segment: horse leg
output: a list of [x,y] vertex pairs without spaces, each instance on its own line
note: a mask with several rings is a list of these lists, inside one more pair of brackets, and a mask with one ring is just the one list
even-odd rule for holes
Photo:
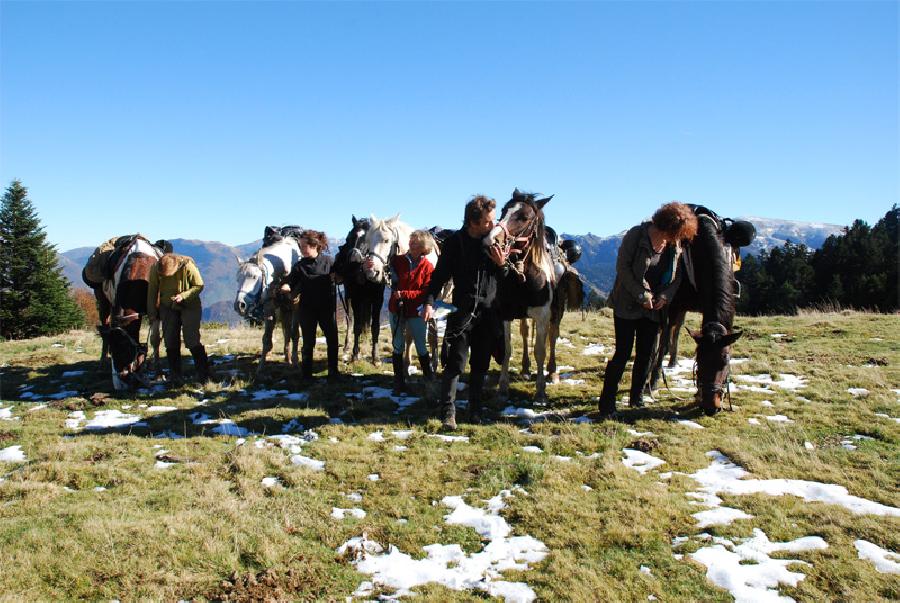
[[290,317],[291,315],[291,327],[290,331],[291,341],[291,365],[295,368],[299,368],[300,364],[299,360],[298,349],[300,338],[300,326],[299,303],[292,303]]
[[150,347],[152,351],[154,373],[158,376],[161,372],[161,364],[159,351],[161,339],[160,324],[159,318],[154,320],[149,320],[149,337]]
[[275,323],[275,315],[271,315],[264,318],[264,330],[262,342],[262,350],[259,364],[257,370],[257,375],[261,375],[264,374],[267,354],[273,349],[273,334]]
[[[351,340],[353,340],[355,331],[354,319],[352,307],[353,299],[346,299],[347,305],[347,310],[345,314],[346,329],[345,333],[342,358],[345,363],[351,360]],[[358,340],[356,340],[356,344],[353,349],[358,351]]]
[[684,322],[686,314],[685,312],[674,325],[675,328],[671,331],[668,339],[670,351],[668,366],[670,368],[676,367],[678,363],[678,334]]
[[278,312],[281,324],[281,328],[283,340],[283,355],[285,363],[290,363],[289,347],[291,332],[291,313],[289,307],[283,305]]
[[373,304],[372,313],[371,331],[372,337],[372,345],[371,352],[372,364],[376,367],[381,366],[381,361],[377,352],[380,329],[381,310],[383,303],[383,295]]
[[526,317],[519,320],[519,329],[523,344],[523,348],[521,366],[521,376],[529,376],[531,372],[530,364],[529,343],[529,319]]
[[507,396],[509,391],[509,363],[511,355],[511,321],[504,321],[503,326],[505,346],[504,352],[504,356],[499,379],[498,388],[500,395]]
[[547,402],[546,389],[546,380],[544,370],[549,319],[549,308],[535,319],[535,337],[534,350],[537,374],[536,381],[535,401],[540,402]]
[[559,324],[556,320],[551,320],[549,326],[549,360],[547,370],[551,383],[558,384],[560,380],[559,374],[557,369],[556,354],[556,346],[559,335]]

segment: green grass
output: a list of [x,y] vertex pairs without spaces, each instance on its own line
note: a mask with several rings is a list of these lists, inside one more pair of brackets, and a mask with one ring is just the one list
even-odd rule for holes
[[[624,412],[626,421],[579,425],[560,419],[532,425],[530,434],[496,415],[488,426],[460,425],[471,442],[450,444],[427,436],[439,429],[427,399],[396,415],[390,400],[348,400],[343,393],[362,391],[362,380],[389,388],[388,364],[376,368],[362,361],[343,369],[366,375],[330,387],[322,379],[304,388],[294,370],[273,356],[265,379],[254,375],[261,332],[251,329],[204,329],[203,338],[213,359],[229,353],[234,359],[215,367],[229,381],[200,389],[195,385],[144,395],[114,395],[95,407],[88,399],[95,391],[109,391],[109,376],[95,374],[100,343],[90,331],[0,344],[3,407],[13,406],[14,421],[0,420],[0,448],[20,444],[28,459],[23,463],[0,463],[0,593],[8,599],[259,599],[342,600],[367,578],[334,552],[341,543],[360,534],[420,558],[431,543],[458,543],[471,553],[483,546],[473,529],[444,524],[443,496],[462,495],[473,505],[519,483],[529,494],[511,497],[503,514],[516,534],[529,534],[547,544],[549,556],[525,572],[506,572],[503,579],[527,581],[541,600],[646,600],[650,594],[662,601],[731,600],[730,595],[706,580],[704,566],[672,555],[698,549],[695,539],[674,552],[671,538],[698,534],[687,493],[697,485],[685,475],[708,465],[707,450],[720,450],[758,477],[808,479],[843,485],[854,495],[900,507],[899,424],[874,413],[900,416],[895,388],[900,388],[900,316],[810,313],[795,317],[740,318],[745,334],[732,353],[751,360],[734,368],[734,373],[796,373],[809,379],[806,389],[768,394],[734,390],[735,410],[708,419],[664,389],[649,409]],[[900,552],[900,519],[853,515],[840,507],[785,497],[752,496],[722,497],[755,518],[705,530],[718,537],[746,537],[758,526],[775,542],[818,534],[830,544],[824,551],[772,555],[807,561],[804,580],[779,592],[799,600],[896,600],[900,595],[897,576],[878,573],[870,562],[858,559],[853,541],[861,538]],[[559,347],[559,364],[572,365],[583,386],[548,386],[548,409],[574,416],[594,412],[606,360],[579,353],[586,343],[613,344],[612,321],[608,312],[566,315],[562,331],[575,347]],[[327,462],[324,472],[291,465],[288,452],[251,435],[243,445],[189,419],[195,411],[230,420],[259,434],[277,434],[293,418],[320,435],[301,453]],[[95,411],[115,409],[144,416],[148,426],[91,433],[63,428],[69,413],[82,408],[90,419]],[[621,449],[634,440],[625,430],[652,431],[659,446],[651,453],[668,463],[642,476],[621,464]],[[27,383],[37,395],[76,389],[79,394],[30,413],[19,388]],[[415,590],[428,600],[486,599],[484,593],[426,585]],[[265,388],[309,392],[307,402],[289,401],[283,395],[257,402],[244,392]],[[510,396],[518,406],[532,406],[533,383],[514,379]],[[375,442],[366,438],[372,431],[413,428],[410,440]],[[331,519],[334,506],[365,508],[365,519]],[[785,414],[795,423],[749,425],[750,416]],[[181,461],[162,471],[154,466],[159,445]],[[855,434],[871,436],[852,451],[841,447],[841,438]],[[676,424],[674,418],[691,418],[707,428],[699,431]],[[283,485],[268,490],[261,485],[263,477],[278,477]],[[149,437],[163,431],[186,436],[177,440]],[[354,504],[341,493],[362,492],[364,501]],[[866,387],[869,396],[854,398],[847,388]],[[177,407],[153,414],[138,405]],[[318,375],[324,375],[323,349],[317,349]],[[523,453],[524,445],[540,445],[543,454]],[[508,401],[493,398],[488,405],[498,412]],[[62,379],[63,371],[84,370],[84,375]],[[551,454],[573,456],[571,463],[552,460]],[[670,481],[659,480],[660,471],[676,471]],[[682,340],[682,352],[692,353],[694,343]],[[387,333],[383,333],[382,356],[387,357]],[[400,454],[392,449],[398,442],[409,447]],[[640,565],[652,568],[652,577],[640,572]]]

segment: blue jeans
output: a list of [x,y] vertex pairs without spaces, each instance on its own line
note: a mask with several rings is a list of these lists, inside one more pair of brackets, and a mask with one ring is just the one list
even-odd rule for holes
[[401,320],[399,314],[395,313],[390,313],[390,325],[392,332],[392,342],[394,355],[403,353],[405,345],[405,329],[409,329],[413,338],[418,356],[423,356],[428,353],[426,342],[426,326],[424,321],[420,316],[412,317],[406,317]]

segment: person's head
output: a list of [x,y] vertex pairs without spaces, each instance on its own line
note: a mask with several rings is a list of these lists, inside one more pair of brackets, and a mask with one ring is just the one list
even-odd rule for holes
[[484,195],[476,195],[465,205],[464,222],[464,227],[473,235],[480,237],[486,236],[490,232],[494,225],[496,201]]
[[696,216],[689,206],[683,203],[673,201],[662,206],[652,216],[651,223],[668,242],[674,242],[684,240],[690,241],[694,238],[697,232],[698,225]]
[[409,252],[412,257],[416,258],[427,255],[433,251],[435,244],[433,236],[426,230],[415,230],[410,234],[409,241]]
[[328,245],[327,238],[324,232],[312,230],[305,230],[300,238],[299,243],[301,254],[305,257],[316,257],[320,252],[328,250]]
[[171,276],[177,271],[179,264],[179,259],[175,254],[169,253],[165,253],[159,260],[159,274],[166,277]]

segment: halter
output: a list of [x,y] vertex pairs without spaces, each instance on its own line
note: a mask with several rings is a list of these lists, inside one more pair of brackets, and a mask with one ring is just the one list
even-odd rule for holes
[[247,293],[245,296],[248,302],[246,313],[248,317],[258,320],[262,319],[264,304],[265,303],[264,294],[268,292],[269,286],[275,282],[271,278],[265,262],[258,254],[248,262],[255,265],[260,269],[262,276],[262,280],[258,291],[254,293]]
[[[392,242],[388,252],[387,257],[383,257],[379,254],[373,251],[369,251],[365,256],[365,259],[375,258],[381,261],[383,265],[382,274],[382,282],[387,282],[388,278],[388,272],[390,268],[389,260],[399,254],[399,232],[396,227],[391,227],[390,231],[392,235]],[[357,250],[355,246],[353,250]]]
[[496,225],[505,233],[505,242],[500,246],[505,255],[524,255],[530,248],[534,241],[537,227],[537,213],[529,223],[519,236],[513,237],[505,224],[501,221]]

